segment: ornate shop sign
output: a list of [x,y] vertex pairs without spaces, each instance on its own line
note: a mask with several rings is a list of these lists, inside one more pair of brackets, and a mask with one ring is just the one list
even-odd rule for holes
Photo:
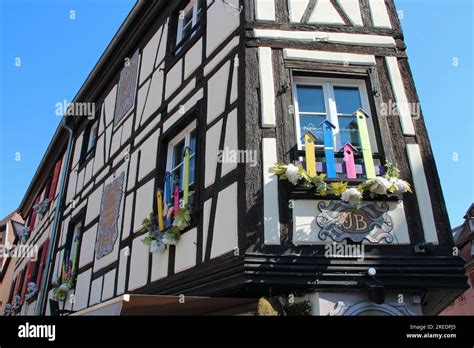
[[118,89],[118,93],[114,117],[114,124],[120,123],[120,121],[134,105],[137,85],[138,68],[139,60],[139,55],[137,50],[132,57],[125,60],[125,65],[122,70],[120,75],[120,79]]
[[384,240],[387,243],[392,243],[393,239],[391,232],[393,229],[393,223],[391,218],[387,213],[389,209],[388,203],[365,202],[358,208],[351,204],[340,201],[320,201],[318,205],[319,212],[316,218],[317,223],[321,229],[319,233],[319,238],[324,241],[328,237],[335,241],[341,241],[348,239],[354,242],[361,242],[364,238],[373,243],[379,243]]
[[113,251],[114,245],[118,235],[118,220],[121,201],[123,193],[123,186],[125,174],[123,171],[120,176],[111,183],[106,186],[103,193],[100,211],[100,216],[96,242],[96,259],[99,259]]

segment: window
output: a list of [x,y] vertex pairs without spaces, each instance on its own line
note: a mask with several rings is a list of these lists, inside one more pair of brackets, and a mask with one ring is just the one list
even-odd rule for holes
[[[354,114],[360,107],[370,115],[370,109],[367,95],[365,82],[361,80],[330,79],[332,80],[297,77],[295,87],[295,96],[297,135],[299,140],[298,144],[300,149],[304,147],[304,140],[301,139],[307,131],[311,131],[317,137],[316,142],[317,147],[322,148],[322,127],[319,127],[322,122],[327,119],[336,127],[333,132],[336,147],[336,151],[349,142],[356,148],[360,148],[359,136],[356,119]],[[372,119],[369,116],[367,123],[372,151],[378,153],[378,148]]]
[[82,147],[81,162],[83,163],[92,158],[94,154],[98,131],[98,122],[95,122],[86,128],[84,135]]
[[[295,104],[295,120],[299,159],[304,161],[306,153],[304,136],[309,130],[315,137],[316,172],[326,173],[328,178],[333,179],[345,178],[352,179],[361,179],[367,177],[369,169],[372,176],[372,169],[375,165],[375,172],[383,170],[381,160],[382,156],[379,152],[376,135],[370,109],[366,85],[364,80],[348,79],[299,77],[295,78],[294,90]],[[368,139],[360,134],[356,113],[358,109],[362,109],[370,116],[364,120],[367,126]],[[328,120],[334,127],[326,127],[326,140],[331,139],[327,132],[332,130],[332,144],[324,147],[323,121]],[[366,150],[370,146],[372,158],[365,161],[361,138],[364,142]],[[342,152],[343,147],[349,143],[358,151],[354,151],[350,148]]]
[[203,12],[203,0],[192,0],[183,9],[178,12],[178,18],[177,33],[176,46],[179,51],[179,47],[188,39],[194,36],[201,21]]
[[173,187],[170,192],[173,192],[175,187],[178,186],[181,193],[184,189],[183,184],[184,172],[185,168],[184,164],[185,152],[186,148],[189,148],[190,155],[189,176],[189,186],[191,191],[194,186],[195,172],[196,142],[196,122],[195,121],[175,137],[168,143],[167,164],[167,171],[170,175],[171,180],[166,184]]
[[38,276],[40,271],[41,262],[40,261],[42,253],[43,255],[44,250],[44,246],[41,246],[38,251],[36,258],[35,264],[32,275],[31,280],[32,281],[36,283],[37,288],[39,288],[40,284],[37,283]]
[[62,282],[69,280],[74,280],[75,276],[77,272],[78,261],[80,249],[80,245],[82,229],[82,223],[83,222],[79,221],[72,224],[72,226],[68,232],[64,251],[63,262],[61,272],[61,276]]

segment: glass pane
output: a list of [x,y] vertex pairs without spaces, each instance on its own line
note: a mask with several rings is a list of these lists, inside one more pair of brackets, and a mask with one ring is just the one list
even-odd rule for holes
[[316,144],[322,144],[323,140],[322,127],[317,127],[327,118],[322,115],[300,115],[300,121],[301,143],[304,144],[304,136],[307,131],[311,131],[317,138],[316,140]]
[[353,146],[358,147],[360,146],[359,136],[358,132],[357,123],[356,117],[348,116],[341,116],[338,118],[339,122],[339,128],[340,126],[337,148],[342,147],[345,143],[350,142]]
[[322,87],[314,86],[297,86],[297,93],[299,109],[300,112],[319,112],[324,113],[326,112],[325,108],[324,95]]
[[[195,155],[190,158],[190,174],[189,183],[192,184],[194,183],[195,173]],[[190,155],[192,155],[196,153],[196,131],[193,131],[190,136]]]
[[[173,168],[174,168],[183,162],[183,160],[185,145],[184,139],[176,145],[174,146],[173,163]],[[181,185],[183,173],[183,165],[179,168],[175,169],[173,174],[174,178],[174,183],[177,184]]]
[[358,88],[340,87],[335,87],[334,89],[338,114],[347,114],[352,115],[357,109],[361,108],[361,102],[359,90]]

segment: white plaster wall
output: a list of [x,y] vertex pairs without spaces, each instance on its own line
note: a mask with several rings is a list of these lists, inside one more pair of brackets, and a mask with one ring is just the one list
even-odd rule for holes
[[168,72],[166,76],[165,98],[167,98],[174,92],[175,92],[182,82],[182,67],[183,61],[181,58]]
[[215,180],[217,161],[218,150],[221,133],[222,125],[222,120],[219,120],[216,124],[207,131],[206,136],[206,141],[205,164],[205,188],[213,184]]
[[75,290],[75,301],[73,305],[73,311],[77,311],[87,307],[88,303],[89,292],[91,287],[91,283],[90,283],[92,271],[93,270],[89,269],[84,272],[79,274],[77,278]]
[[264,127],[275,127],[275,98],[274,81],[272,59],[272,49],[269,47],[259,47],[258,50],[259,70],[260,88],[261,109],[262,125]]
[[426,242],[430,242],[434,244],[438,244],[437,230],[436,229],[431,201],[429,188],[426,180],[426,176],[423,165],[420,148],[418,144],[406,144],[408,159],[413,179],[414,188],[420,211],[423,228]]
[[147,283],[148,267],[149,251],[149,247],[145,245],[142,241],[145,236],[139,236],[133,240],[132,245],[130,266],[129,275],[129,279],[128,290],[132,291],[143,286]]
[[[237,149],[238,151],[238,141],[237,136],[238,132],[237,125],[237,109],[234,109],[228,116],[227,121],[225,137],[224,146],[224,151],[234,152],[232,153],[238,154]],[[221,176],[224,176],[236,168],[237,168],[237,162],[239,159],[237,155],[236,161],[232,161],[232,158],[229,158],[229,161],[223,161],[222,166],[222,171]]]
[[104,279],[103,289],[102,296],[102,301],[105,301],[113,297],[114,293],[115,283],[116,269],[114,269],[105,274]]
[[369,0],[369,5],[371,13],[372,20],[374,27],[386,28],[388,29],[392,28],[391,23],[386,5],[384,0]]
[[[191,97],[184,103],[180,105],[179,109],[172,115],[165,120],[163,124],[163,132],[165,132],[182,117],[186,114],[186,112],[196,105],[197,102],[203,98],[203,89],[201,88]],[[178,95],[175,99],[176,99],[180,96]],[[194,85],[194,80],[192,82]],[[172,105],[171,102],[170,105]]]
[[140,157],[139,170],[139,175],[138,180],[142,179],[154,169],[156,168],[157,153],[158,141],[158,131],[155,131],[140,147],[141,153]]
[[294,23],[296,22],[297,23],[301,22],[302,17],[309,3],[309,0],[288,0],[289,13],[290,17],[290,21]]
[[141,64],[140,73],[139,84],[142,84],[145,79],[149,76],[154,68],[155,61],[157,53],[158,47],[161,37],[163,26],[161,26],[156,32],[144,48],[142,54],[142,60]]
[[79,261],[79,268],[80,268],[92,262],[94,259],[95,246],[98,223],[96,223],[90,228],[85,232],[83,233],[82,237],[80,254]]
[[152,256],[152,263],[151,280],[152,282],[166,277],[168,274],[168,272],[169,248],[166,251],[161,254],[153,253]]
[[208,62],[204,68],[204,76],[206,76],[214,70],[217,65],[222,62],[225,57],[229,54],[232,49],[236,47],[239,43],[239,37],[235,37],[221,50],[220,50],[210,62]]
[[268,21],[275,21],[276,17],[275,10],[275,0],[255,0],[255,15],[257,20]]
[[196,256],[197,244],[196,246],[197,238],[197,228],[193,228],[182,235],[180,241],[176,247],[175,258],[175,274],[189,268],[194,267],[196,263]]
[[[223,41],[229,37],[231,33],[239,27],[240,23],[240,15],[233,15],[234,11],[227,9],[226,11],[226,5],[219,1],[217,1],[208,8],[207,18],[212,18],[212,20],[207,21],[207,37],[206,56],[208,57]],[[241,1],[236,0],[232,0],[232,4],[239,6]]]
[[212,202],[212,198],[204,202],[203,213],[203,242],[202,259],[204,262],[207,244],[207,238],[209,229],[210,213]]
[[103,282],[103,277],[100,277],[92,281],[90,297],[89,306],[91,306],[100,302],[101,298]]
[[359,0],[337,0],[338,3],[351,22],[354,26],[363,26],[362,18],[360,9]]
[[133,231],[136,232],[141,228],[143,219],[149,216],[149,215],[153,210],[154,186],[154,179],[152,179],[138,189],[136,195],[136,200],[134,218],[134,222]]
[[134,194],[133,192],[126,197],[125,206],[124,217],[121,240],[122,239],[123,240],[127,238],[130,234],[131,224],[131,219],[133,215],[133,210]]
[[[196,78],[193,78],[178,94],[178,95],[173,98],[169,103],[167,108],[168,110],[169,111],[176,107],[185,97],[189,95],[196,85]],[[186,109],[184,109],[184,112],[186,112]]]
[[289,49],[284,49],[284,56],[286,59],[303,60],[323,62],[330,63],[351,64],[358,65],[376,65],[375,57],[371,55],[356,54],[342,53],[338,52],[316,51],[309,50]]
[[111,90],[107,96],[104,101],[106,124],[107,126],[113,121],[115,108],[115,104],[117,92],[117,83]]
[[262,168],[263,182],[264,212],[264,232],[265,244],[274,245],[280,245],[280,240],[279,209],[278,178],[275,174],[269,172],[270,167],[277,163],[277,155],[276,138],[262,138],[262,153],[263,163]]
[[211,254],[211,258],[219,256],[237,248],[238,248],[238,228],[237,223],[238,219],[237,216],[238,212],[237,201],[237,183],[234,183],[219,193],[218,197],[213,236],[213,240]]
[[124,293],[126,290],[126,280],[128,259],[130,256],[130,251],[129,247],[124,247],[126,248],[121,249],[119,259],[119,267],[117,283],[117,295]]
[[196,68],[200,66],[202,62],[202,54],[203,50],[202,43],[203,42],[202,38],[196,42],[192,48],[189,49],[185,56],[185,71],[184,78],[187,79],[196,69]]
[[102,199],[102,195],[104,187],[103,183],[102,185],[98,186],[89,197],[87,207],[85,221],[85,225],[87,225],[93,220],[99,216],[100,212],[100,208]]
[[309,19],[308,23],[313,24],[323,24],[340,25],[344,25],[344,22],[337,11],[329,0],[318,0],[314,9]]
[[229,74],[230,62],[226,62],[219,70],[219,71],[210,78],[208,82],[208,101],[207,120],[208,124],[224,112],[226,99]]

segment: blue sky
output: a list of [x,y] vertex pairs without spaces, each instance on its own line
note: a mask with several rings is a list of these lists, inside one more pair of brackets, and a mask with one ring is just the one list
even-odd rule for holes
[[[0,0],[0,70],[0,219],[18,207],[59,122],[59,117],[55,115],[55,104],[64,100],[71,101],[134,4],[134,0]],[[402,22],[410,61],[436,160],[451,221],[453,227],[462,222],[462,218],[470,203],[474,201],[474,186],[472,176],[474,172],[473,137],[474,132],[472,51],[473,41],[473,7],[471,0],[396,0],[397,8],[403,12]],[[14,66],[18,57],[21,61],[21,67]],[[452,66],[457,58],[458,66]],[[73,20],[70,11],[75,11]]]

